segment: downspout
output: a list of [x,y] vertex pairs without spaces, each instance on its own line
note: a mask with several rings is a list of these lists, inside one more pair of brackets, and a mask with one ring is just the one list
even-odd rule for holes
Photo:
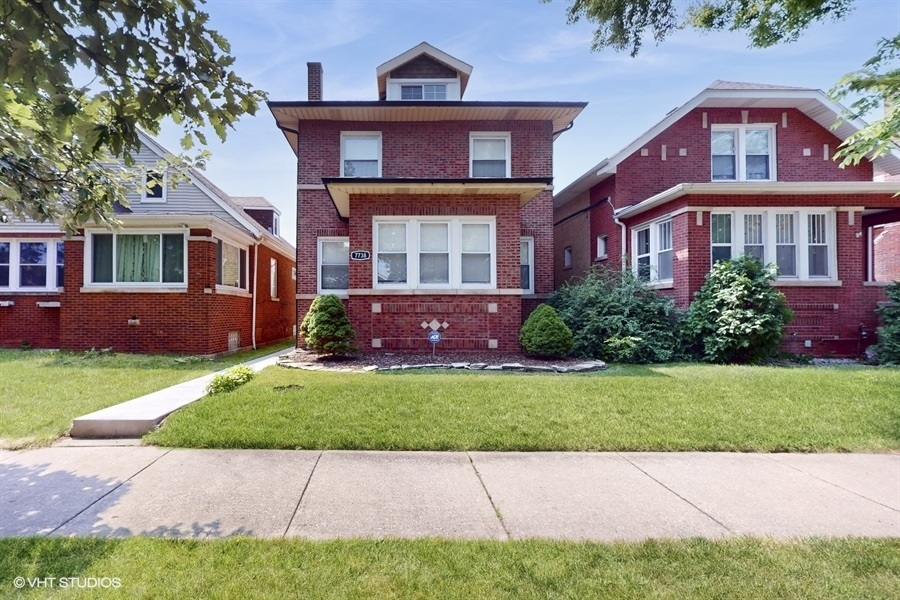
[[621,230],[621,270],[626,272],[627,264],[627,254],[626,250],[627,232],[627,228],[625,224],[620,221],[616,215],[615,208],[611,201],[611,197],[607,197],[607,201],[611,207],[613,219],[616,224],[620,226]]
[[253,282],[252,305],[251,328],[251,332],[252,348],[255,350],[257,346],[256,343],[256,323],[257,303],[258,289],[257,291],[258,279],[258,264],[259,242],[257,241],[254,245],[254,267]]

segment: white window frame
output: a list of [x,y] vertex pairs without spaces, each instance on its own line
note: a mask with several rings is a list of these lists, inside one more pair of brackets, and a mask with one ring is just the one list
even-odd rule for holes
[[[712,147],[710,153],[710,181],[719,182],[754,182],[777,181],[777,163],[776,124],[761,123],[757,124],[715,124],[710,126],[710,142],[714,131],[735,131],[735,179],[713,179],[713,172]],[[769,134],[769,179],[746,179],[746,130],[767,130]]]
[[[237,244],[228,240],[216,237],[217,246],[216,285],[216,289],[222,289],[247,291],[250,285],[249,258],[249,247]],[[230,246],[240,251],[244,253],[243,259],[244,279],[244,287],[238,287],[224,283],[217,283],[220,278],[224,281],[224,277],[220,272],[223,265],[218,263],[218,243]]]
[[[386,87],[386,98],[391,101],[412,102],[433,102],[456,101],[460,101],[460,83],[458,78],[399,78],[397,79],[389,78]],[[445,100],[424,100],[424,88],[423,91],[423,100],[418,100],[410,99],[406,100],[402,99],[402,86],[418,86],[429,85],[445,85]]]
[[[0,238],[0,243],[10,243],[9,286],[0,286],[0,293],[21,292],[29,293],[52,292],[60,291],[62,287],[57,280],[57,243],[63,243],[60,239],[34,238]],[[47,245],[47,262],[45,266],[47,270],[46,285],[39,287],[34,286],[24,287],[20,285],[20,243],[43,243]],[[63,264],[65,267],[65,257]]]
[[569,269],[573,267],[573,246],[566,246],[563,250],[563,269]]
[[[497,254],[496,217],[400,216],[375,216],[372,222],[373,249],[372,264],[372,284],[374,289],[415,289],[440,290],[497,289]],[[449,241],[449,284],[419,284],[419,223],[446,223],[450,224]],[[379,283],[378,278],[378,238],[378,223],[406,224],[407,283]],[[462,225],[489,225],[491,263],[490,268],[490,281],[486,283],[462,283]]]
[[[650,279],[644,282],[651,285],[670,285],[674,282],[675,260],[675,237],[674,220],[670,215],[658,219],[640,224],[632,229],[631,241],[632,270],[636,278],[640,278],[638,258],[649,257]],[[665,279],[659,279],[659,253],[666,250],[660,250],[659,230],[662,223],[671,222],[673,263],[673,277]],[[638,232],[649,230],[649,252],[638,254]]]
[[280,236],[280,222],[279,215],[273,211],[273,224],[272,229],[273,229],[272,233],[276,236]]
[[[809,281],[832,282],[838,281],[836,209],[832,207],[753,207],[715,210],[711,214],[731,214],[731,257],[735,258],[743,254],[744,240],[743,231],[744,215],[753,214],[762,215],[763,228],[764,264],[776,263],[776,214],[794,214],[794,245],[796,249],[796,262],[797,276],[779,276],[775,282]],[[824,215],[828,254],[829,276],[809,276],[809,240],[807,226],[809,215]],[[710,226],[713,219],[709,218]]]
[[[168,175],[166,170],[162,170],[161,173],[155,169],[146,166],[143,170],[143,184],[141,187],[141,198],[140,202],[143,204],[163,204],[167,202],[168,181]],[[162,179],[161,183],[162,189],[162,194],[161,198],[148,197],[148,179],[153,173],[158,173],[162,175]]]
[[377,177],[382,177],[382,166],[383,162],[382,157],[383,153],[382,138],[382,133],[378,131],[342,131],[340,145],[340,177],[357,177],[346,175],[344,170],[345,166],[345,153],[346,141],[349,139],[377,139],[378,145],[377,168]]
[[[448,92],[449,82],[438,80],[427,80],[423,81],[409,82],[400,83],[399,85],[400,95],[399,100],[407,102],[413,101],[434,102],[444,101],[448,100]],[[425,97],[425,86],[443,86],[444,90],[444,98],[439,99],[435,98],[429,99]],[[403,88],[409,88],[411,87],[416,87],[420,89],[422,94],[422,98],[403,98]]]
[[596,235],[596,251],[595,260],[602,260],[608,258],[608,235]]
[[[113,288],[134,289],[145,289],[149,291],[156,289],[187,289],[189,278],[188,230],[183,228],[176,229],[126,229],[116,232],[105,230],[85,230],[83,277],[83,286],[87,289],[109,289]],[[117,260],[117,245],[116,236],[121,235],[181,235],[183,239],[184,282],[93,282],[92,278],[93,256],[93,235],[110,234],[114,236],[113,243],[113,278],[115,279]],[[160,267],[160,275],[162,278],[162,261]]]
[[270,283],[270,298],[273,300],[279,300],[278,293],[278,263],[277,259],[273,257],[274,258],[270,258],[270,271],[269,275]]
[[[322,236],[317,239],[317,259],[316,263],[317,279],[317,294],[335,294],[342,297],[348,295],[349,283],[349,237],[345,236]],[[348,246],[348,288],[344,289],[331,288],[327,289],[322,289],[322,272],[323,242],[347,242]]]
[[524,243],[527,245],[527,255],[526,260],[529,267],[529,284],[527,288],[522,288],[523,291],[523,295],[530,295],[535,293],[535,274],[534,245],[534,236],[522,236],[520,239],[520,267],[521,265],[521,244]]
[[511,136],[510,132],[470,132],[469,157],[469,173],[470,177],[474,178],[473,170],[474,164],[474,148],[476,140],[493,140],[500,139],[505,142],[505,158],[506,166],[504,178],[511,178]]

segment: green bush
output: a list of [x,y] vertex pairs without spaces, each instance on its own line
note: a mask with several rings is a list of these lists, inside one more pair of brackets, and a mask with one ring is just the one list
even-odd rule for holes
[[342,301],[336,294],[317,296],[312,303],[300,326],[300,335],[305,341],[308,349],[320,355],[342,356],[356,352],[358,348],[351,342],[357,337],[346,314]]
[[704,361],[720,363],[756,363],[777,354],[783,337],[783,328],[793,317],[783,294],[770,285],[777,277],[776,265],[764,266],[753,257],[743,256],[715,264],[706,277],[705,283],[695,295],[685,322],[685,333],[696,355]]
[[896,282],[886,288],[889,300],[893,303],[877,308],[882,324],[877,330],[878,336],[878,343],[876,347],[878,361],[882,364],[893,365],[900,365],[900,282]]
[[228,370],[223,373],[216,374],[206,387],[206,393],[210,395],[232,391],[238,387],[248,382],[255,377],[256,373],[252,368],[244,365],[239,365]]
[[526,353],[540,356],[553,357],[562,357],[568,355],[573,345],[573,336],[571,331],[554,308],[546,304],[541,304],[529,315],[521,329],[519,340]]
[[600,358],[609,362],[648,363],[666,362],[683,358],[681,350],[680,317],[672,299],[661,295],[636,278],[632,272],[600,268],[596,268],[583,279],[566,284],[553,295],[550,302],[559,312],[563,320],[572,329],[574,341],[573,355],[589,358]]

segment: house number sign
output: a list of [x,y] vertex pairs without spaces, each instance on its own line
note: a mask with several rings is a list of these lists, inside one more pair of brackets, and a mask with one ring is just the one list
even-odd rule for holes
[[351,260],[364,261],[371,259],[371,253],[368,251],[358,250],[356,251],[351,251],[350,256]]

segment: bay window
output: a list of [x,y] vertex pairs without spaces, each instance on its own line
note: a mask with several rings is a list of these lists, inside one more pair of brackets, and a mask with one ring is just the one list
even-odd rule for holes
[[713,125],[711,132],[711,162],[712,172],[711,177],[713,181],[775,181],[775,157],[774,142],[775,128],[770,125]]
[[184,285],[186,281],[186,242],[184,233],[131,233],[127,234],[95,233],[89,235],[90,277],[86,280],[93,284],[122,284],[139,286],[149,284],[173,284]]
[[710,237],[712,263],[742,254],[752,256],[764,264],[774,262],[778,269],[778,277],[780,281],[801,280],[836,280],[835,263],[836,252],[835,239],[835,219],[833,210],[794,208],[774,208],[766,210],[738,210],[711,214],[711,228]]
[[632,242],[633,252],[633,266],[635,275],[641,280],[646,282],[661,283],[671,282],[673,278],[674,254],[673,223],[671,219],[640,227],[633,232]]
[[486,288],[496,287],[496,245],[493,219],[465,218],[386,218],[375,218],[373,225],[375,255],[374,260],[374,287],[379,288],[415,288],[419,289]]
[[51,291],[63,285],[62,273],[63,269],[62,254],[63,242],[28,239],[26,240],[16,240],[0,241],[0,290],[11,291]]
[[318,293],[344,293],[349,287],[349,238],[343,237],[320,237],[318,243],[318,273]]

